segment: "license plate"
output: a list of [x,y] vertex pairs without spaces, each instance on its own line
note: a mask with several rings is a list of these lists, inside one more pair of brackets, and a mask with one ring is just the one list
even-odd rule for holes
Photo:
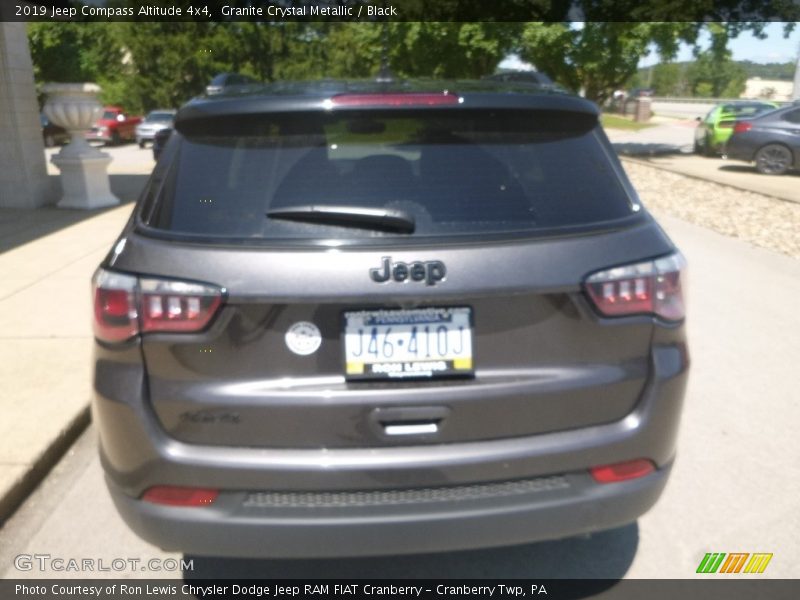
[[425,378],[458,375],[471,375],[473,371],[471,308],[466,307],[449,308],[430,308],[403,310],[377,310],[345,312],[345,372],[348,379]]

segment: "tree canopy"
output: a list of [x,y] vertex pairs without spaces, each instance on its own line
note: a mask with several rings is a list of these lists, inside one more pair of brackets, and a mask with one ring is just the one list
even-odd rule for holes
[[[607,22],[598,19],[584,23],[556,22],[393,22],[389,23],[281,22],[192,22],[28,23],[28,33],[37,82],[94,81],[103,87],[102,100],[137,111],[178,106],[201,92],[215,74],[222,72],[241,72],[262,81],[309,79],[328,77],[366,78],[375,76],[384,60],[397,77],[475,78],[492,73],[506,56],[515,52],[565,87],[601,103],[635,76],[640,60],[655,50],[667,61],[676,55],[680,42],[696,44],[703,29],[711,34],[711,47],[702,52],[697,48],[696,75],[688,87],[697,93],[724,91],[742,75],[732,67],[727,47],[728,41],[746,29],[762,36],[765,23],[637,22]],[[584,6],[595,6],[595,19],[607,5],[606,0],[584,1]]]

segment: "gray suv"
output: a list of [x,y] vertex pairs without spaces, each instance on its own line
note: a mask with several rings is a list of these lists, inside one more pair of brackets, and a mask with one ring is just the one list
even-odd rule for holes
[[595,104],[559,91],[506,82],[325,82],[195,99],[179,111],[172,135],[119,240],[94,276],[95,369],[93,410],[107,482],[118,511],[138,535],[167,550],[223,556],[328,557],[425,552],[514,544],[612,528],[633,521],[656,503],[671,470],[688,367],[682,294],[683,258],[637,197],[600,125]]

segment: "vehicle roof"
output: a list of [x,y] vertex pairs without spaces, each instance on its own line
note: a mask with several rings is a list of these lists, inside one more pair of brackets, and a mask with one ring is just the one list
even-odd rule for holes
[[777,107],[777,104],[773,102],[764,100],[735,100],[722,103],[718,105],[723,108],[728,107],[759,106],[770,106]]
[[798,104],[795,103],[779,107],[769,111],[754,116],[751,120],[760,119],[769,119],[782,116],[784,113],[796,110],[800,107]]
[[[557,110],[599,115],[599,108],[592,102],[552,87],[528,83],[485,80],[401,80],[397,81],[357,80],[320,80],[300,82],[281,82],[245,86],[229,92],[196,97],[178,111],[176,123],[215,116],[267,113],[272,112],[300,112],[326,110],[370,110],[373,106],[333,107],[327,101],[340,94],[420,93],[453,93],[460,97],[458,104],[439,106],[435,109],[534,109]],[[395,107],[383,105],[374,107],[384,110],[408,110],[414,107],[404,106]]]

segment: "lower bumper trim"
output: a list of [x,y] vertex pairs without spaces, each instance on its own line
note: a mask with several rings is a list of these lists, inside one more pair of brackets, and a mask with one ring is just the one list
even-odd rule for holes
[[[310,558],[387,555],[434,552],[519,544],[560,538],[618,527],[634,521],[654,504],[665,486],[671,467],[667,466],[643,478],[612,484],[597,484],[585,473],[534,479],[510,488],[511,482],[458,487],[505,486],[514,493],[432,501],[430,492],[401,503],[381,503],[372,497],[372,505],[336,505],[336,491],[329,496],[327,505],[309,504],[307,494],[281,495],[271,492],[223,492],[214,506],[199,508],[179,508],[154,505],[125,495],[114,483],[107,479],[116,507],[129,526],[142,538],[166,550],[202,555],[263,558]],[[563,482],[546,489],[522,489],[533,481]],[[346,492],[345,499],[354,500],[356,492]],[[312,494],[318,502],[324,494]]]

